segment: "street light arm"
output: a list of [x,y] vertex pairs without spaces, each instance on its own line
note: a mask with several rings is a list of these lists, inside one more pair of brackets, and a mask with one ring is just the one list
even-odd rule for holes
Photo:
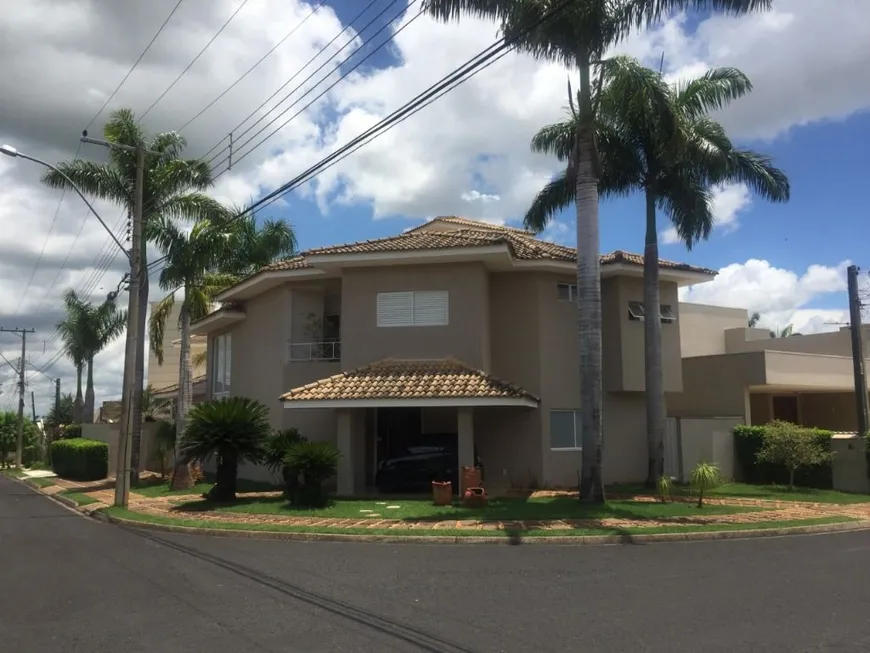
[[67,183],[81,198],[86,204],[90,210],[124,254],[131,261],[131,255],[111,230],[94,208],[88,199],[78,186],[73,181],[69,176],[55,166],[32,156],[17,151],[16,156],[34,162],[52,170],[64,178]]

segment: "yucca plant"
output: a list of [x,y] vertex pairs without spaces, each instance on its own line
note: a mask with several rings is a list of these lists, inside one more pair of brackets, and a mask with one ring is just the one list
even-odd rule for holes
[[666,503],[671,499],[673,483],[670,477],[665,475],[659,477],[657,484],[657,492],[662,503]]
[[340,453],[334,445],[324,442],[299,441],[289,448],[284,460],[285,465],[295,472],[297,478],[301,476],[303,482],[289,498],[291,504],[311,507],[322,505],[327,501],[323,487],[324,481],[336,474]]
[[234,501],[236,494],[238,465],[245,461],[259,463],[264,460],[271,429],[269,422],[269,408],[258,401],[244,397],[230,397],[199,404],[191,409],[186,427],[179,446],[179,450],[184,461],[205,462],[215,455],[217,459],[215,484],[205,497],[216,501]]
[[306,438],[301,435],[295,428],[276,430],[266,445],[265,464],[273,475],[281,474],[283,481],[284,492],[288,499],[292,499],[298,489],[298,482],[299,472],[288,465],[285,459],[292,446],[300,442],[307,442]]
[[719,467],[715,464],[701,461],[697,464],[692,471],[691,478],[691,484],[694,490],[698,491],[698,508],[703,507],[703,502],[705,493],[719,486],[721,482],[721,477]]

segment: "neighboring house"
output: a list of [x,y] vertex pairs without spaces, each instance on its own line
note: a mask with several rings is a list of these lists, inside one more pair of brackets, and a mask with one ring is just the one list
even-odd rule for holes
[[[315,249],[270,266],[217,296],[224,306],[193,326],[193,333],[209,338],[208,396],[248,396],[268,405],[275,428],[297,427],[308,439],[334,442],[342,452],[337,481],[340,494],[362,493],[371,487],[380,462],[411,446],[424,446],[437,435],[455,438],[459,465],[472,465],[477,452],[485,467],[488,488],[551,486],[576,487],[581,457],[578,427],[579,388],[575,249],[538,240],[527,231],[445,216],[394,237]],[[642,256],[617,251],[601,256],[604,354],[604,482],[634,482],[646,478],[647,452],[645,428]],[[684,391],[678,287],[713,280],[713,270],[663,260],[660,264],[665,388],[670,394]],[[247,467],[239,472],[246,477],[265,477],[263,469]]]
[[[175,399],[179,380],[180,347],[179,319],[181,302],[177,300],[166,323],[163,341],[163,365],[159,364],[156,356],[149,347],[148,372],[146,386],[151,385],[155,398],[168,399]],[[194,335],[191,339],[191,356],[194,363],[192,371],[193,377],[193,403],[198,403],[206,398],[205,387],[205,375],[206,367],[204,359],[207,344],[206,338]],[[151,302],[152,312],[159,302]],[[196,364],[199,358],[203,359],[200,363]]]
[[[776,419],[838,431],[856,431],[857,423],[850,327],[831,332],[771,339],[768,329],[746,328],[746,310],[691,304],[680,304],[680,327],[682,343],[684,392],[667,398],[670,415],[691,417],[736,416],[748,424],[761,424]],[[863,327],[862,334],[866,343],[870,327]]]

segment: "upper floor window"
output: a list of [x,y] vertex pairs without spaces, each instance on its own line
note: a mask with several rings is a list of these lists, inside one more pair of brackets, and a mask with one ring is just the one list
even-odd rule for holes
[[[642,321],[645,319],[645,308],[643,302],[631,301],[629,304],[628,308],[629,320]],[[663,303],[660,307],[661,317],[661,323],[672,323],[676,321],[676,317],[671,306]]]
[[395,292],[377,293],[377,326],[382,327],[427,326],[443,326],[448,324],[448,291],[413,291],[409,292]]
[[576,302],[578,297],[576,284],[558,283],[557,286],[557,295],[560,300]]
[[229,395],[230,391],[231,365],[231,334],[225,334],[213,338],[213,344],[212,361],[213,361],[211,373],[212,377],[212,393],[213,397],[218,398]]

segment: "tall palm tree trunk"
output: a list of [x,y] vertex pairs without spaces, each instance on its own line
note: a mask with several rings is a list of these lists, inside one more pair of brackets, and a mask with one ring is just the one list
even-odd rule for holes
[[602,320],[600,266],[599,204],[595,158],[595,144],[592,124],[591,83],[588,59],[580,64],[580,121],[575,152],[576,168],[576,201],[578,320],[581,437],[583,450],[579,494],[581,501],[589,503],[603,503],[605,499],[602,472],[603,449],[602,408],[603,399],[602,378]]
[[658,250],[656,219],[656,197],[649,188],[646,192],[646,225],[644,259],[644,326],[645,348],[645,382],[648,452],[648,472],[646,482],[647,487],[654,488],[664,472],[664,449],[665,403],[663,383],[663,365]]
[[87,379],[86,390],[84,400],[84,412],[82,416],[82,423],[86,423],[90,424],[94,422],[95,398],[93,373],[94,361],[94,356],[89,356],[87,360]]
[[[132,415],[132,425],[131,485],[139,484],[141,441],[143,423],[142,418],[142,392],[144,388],[145,342],[143,337],[137,344],[134,372],[134,390],[131,403]],[[144,336],[146,332],[147,312],[148,312],[149,284],[146,253],[147,241],[143,238],[141,261],[142,269],[140,274],[139,309],[137,329],[139,334]]]
[[76,373],[77,383],[76,396],[74,402],[74,423],[81,425],[84,411],[82,391],[82,378],[83,364],[76,364]]
[[191,322],[189,305],[187,299],[189,295],[189,289],[185,288],[185,299],[182,303],[180,314],[180,335],[181,339],[180,348],[179,382],[176,406],[176,437],[174,457],[174,470],[171,485],[172,490],[189,488],[194,485],[188,464],[183,459],[180,452],[181,443],[186,423],[186,418],[192,403],[192,381],[190,340]]

